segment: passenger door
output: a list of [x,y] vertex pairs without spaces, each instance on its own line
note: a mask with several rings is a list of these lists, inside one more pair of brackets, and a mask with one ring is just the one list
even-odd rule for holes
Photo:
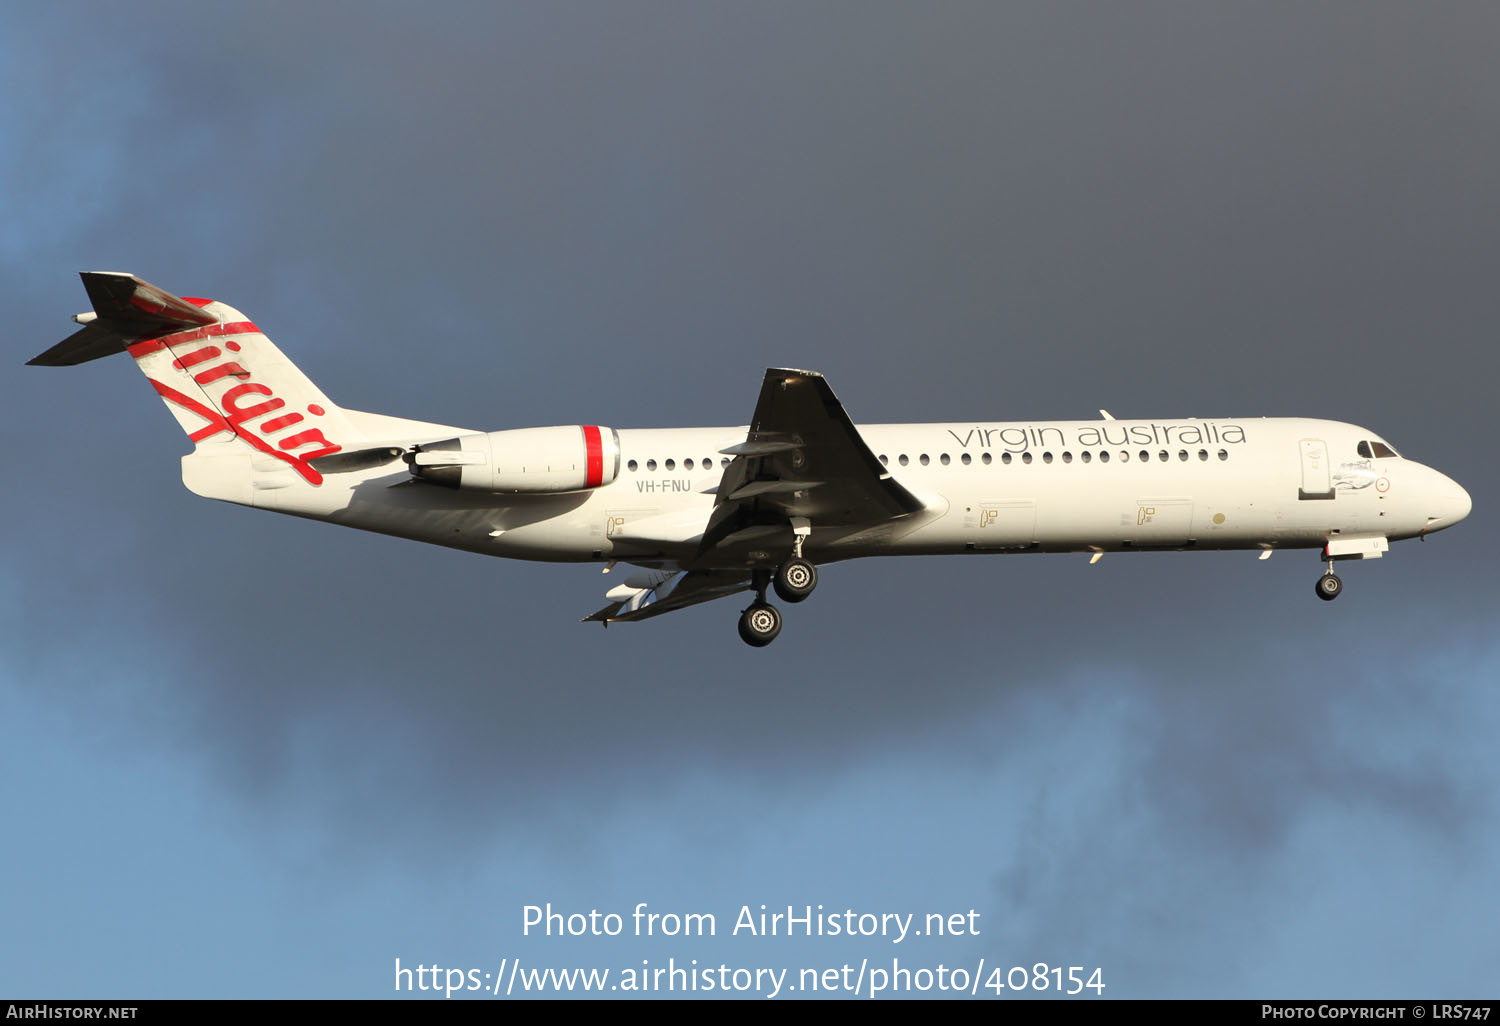
[[1333,499],[1335,495],[1332,479],[1328,448],[1322,440],[1310,439],[1302,439],[1299,443],[1301,466],[1301,485],[1298,495],[1299,500],[1316,500]]

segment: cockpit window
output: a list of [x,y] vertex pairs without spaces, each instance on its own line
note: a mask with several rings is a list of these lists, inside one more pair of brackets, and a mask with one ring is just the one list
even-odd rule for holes
[[1363,458],[1400,458],[1398,453],[1391,447],[1381,441],[1363,440],[1357,444],[1357,454]]

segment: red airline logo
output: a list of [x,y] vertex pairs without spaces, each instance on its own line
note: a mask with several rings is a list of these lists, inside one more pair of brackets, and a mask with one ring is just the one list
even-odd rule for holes
[[[219,398],[223,413],[148,375],[148,379],[163,399],[204,419],[205,425],[188,435],[195,443],[224,432],[239,438],[258,451],[284,461],[311,485],[320,485],[324,477],[310,464],[313,459],[342,451],[342,446],[329,441],[318,428],[309,428],[281,437],[273,445],[271,437],[305,420],[303,412],[276,413],[288,405],[266,385],[252,380],[250,372],[232,358],[218,362],[226,350],[235,354],[242,347],[231,339],[222,348],[212,343],[184,352],[186,346],[212,338],[260,332],[250,321],[211,324],[129,345],[128,351],[137,361],[164,349],[176,355],[171,367],[191,376],[202,387],[229,376],[239,380]],[[311,416],[323,416],[326,410],[314,402],[305,408]],[[265,416],[257,426],[249,422]]]

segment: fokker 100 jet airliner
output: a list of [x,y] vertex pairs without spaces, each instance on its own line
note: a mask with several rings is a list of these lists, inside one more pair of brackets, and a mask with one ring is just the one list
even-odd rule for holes
[[1335,560],[1382,557],[1391,541],[1423,536],[1461,521],[1471,511],[1470,495],[1448,476],[1401,456],[1382,438],[1353,424],[1311,419],[1159,419],[1034,422],[982,422],[855,426],[820,373],[788,369],[767,370],[749,426],[633,431],[586,425],[479,431],[342,409],[305,376],[240,312],[220,302],[174,296],[128,274],[93,272],[81,275],[94,310],[74,317],[84,327],[29,363],[68,366],[122,351],[129,353],[196,447],[181,460],[184,484],[201,496],[491,555],[543,561],[621,563],[636,567],[587,621],[633,621],[743,591],[755,596],[738,621],[741,637],[754,647],[769,644],[781,630],[781,614],[765,598],[769,586],[786,602],[800,602],[814,592],[819,565],[864,556],[1045,552],[1101,553],[1140,550],[1317,549],[1327,565],[1315,593],[1329,601],[1342,591]]

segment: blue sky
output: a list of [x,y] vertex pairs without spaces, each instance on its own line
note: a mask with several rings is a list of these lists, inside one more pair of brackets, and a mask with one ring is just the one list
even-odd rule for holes
[[[201,5],[65,3],[14,11],[0,40],[0,232],[13,370],[1,377],[10,458],[0,592],[0,994],[50,997],[389,996],[401,965],[633,968],[643,961],[821,969],[851,963],[1100,966],[1109,996],[1474,996],[1492,985],[1497,943],[1496,593],[1482,543],[1496,503],[1493,413],[1499,14],[1486,5],[1131,5],[668,4]],[[869,561],[831,566],[771,649],[754,653],[736,639],[730,602],[604,632],[575,622],[602,603],[596,569],[499,562],[201,501],[180,487],[183,437],[124,360],[59,371],[20,365],[68,333],[89,269],[128,270],[179,294],[215,296],[246,312],[341,405],[487,429],[578,422],[627,427],[743,423],[768,365],[824,371],[857,422],[1148,416],[1318,415],[1363,424],[1467,486],[1476,512],[1460,528],[1349,569],[1337,604],[1316,601],[1312,555],[1193,554]],[[981,914],[979,936],[906,940],[727,936],[741,905]],[[524,905],[714,913],[719,936],[688,940],[523,937]]]

